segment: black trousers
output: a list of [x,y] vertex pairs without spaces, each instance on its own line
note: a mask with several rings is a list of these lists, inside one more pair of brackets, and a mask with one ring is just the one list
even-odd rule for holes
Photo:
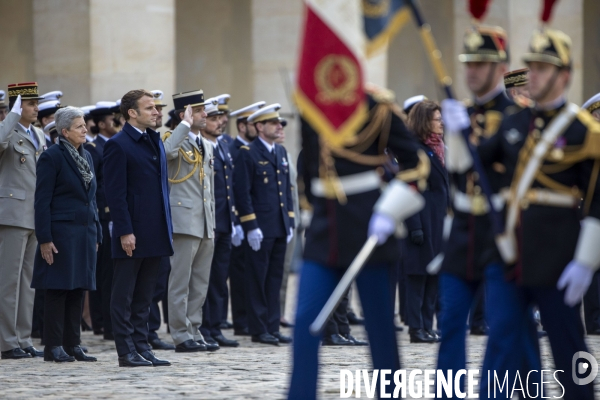
[[583,298],[585,326],[587,334],[592,334],[595,330],[600,330],[600,273],[598,270],[594,275],[591,283],[586,293]]
[[411,330],[421,329],[432,330],[433,326],[433,319],[436,309],[438,282],[438,277],[430,275],[405,275],[406,283],[406,318],[407,324]]
[[113,331],[111,317],[111,299],[114,263],[112,256],[110,234],[108,226],[109,221],[101,220],[101,223],[104,239],[98,250],[97,271],[101,271],[100,279],[97,279],[97,287],[100,286],[102,295],[101,309],[102,317],[102,326],[105,334],[111,334]]
[[81,319],[84,289],[64,290],[47,289],[45,294],[44,305],[44,339],[45,345],[51,347],[60,346],[71,347],[80,345]]
[[287,245],[285,236],[280,238],[263,238],[259,252],[252,250],[249,246],[246,248],[247,266],[245,275],[246,279],[246,296],[248,306],[246,310],[250,335],[255,335],[278,332],[280,321],[280,291],[283,274],[283,267]]
[[154,291],[154,293],[150,307],[150,311],[148,323],[149,333],[147,338],[151,341],[159,338],[157,332],[161,325],[161,319],[160,310],[158,305],[161,301],[166,302],[168,287],[168,282],[171,268],[170,263],[170,257],[161,257],[159,273]]
[[36,289],[35,291],[33,311],[32,326],[32,332],[38,332],[43,339],[43,324],[44,314],[45,290],[41,289]]
[[246,252],[250,249],[247,240],[244,239],[239,247],[232,247],[230,258],[229,271],[230,293],[231,298],[232,320],[235,330],[241,330],[248,327],[248,323],[246,313],[246,295],[245,278]]
[[148,343],[148,321],[150,306],[153,297],[160,266],[161,257],[151,257],[149,258],[119,258],[115,260],[111,302],[111,315],[116,347],[119,356],[123,356],[135,351],[140,352],[152,349]]
[[228,292],[227,283],[228,272],[232,245],[231,244],[231,233],[216,233],[214,241],[214,250],[211,268],[208,290],[205,302],[203,306],[203,321],[200,329],[202,334],[212,336],[221,335],[222,333],[219,327],[223,319],[223,310],[226,312]]
[[324,328],[323,336],[330,336],[336,334],[340,334],[345,335],[350,333],[350,326],[347,317],[348,313],[349,295],[348,291],[334,312],[332,316],[327,323]]

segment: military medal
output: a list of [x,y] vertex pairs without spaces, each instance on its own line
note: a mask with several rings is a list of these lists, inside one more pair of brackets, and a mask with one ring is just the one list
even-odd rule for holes
[[287,167],[288,165],[288,163],[285,157],[283,157],[282,160],[282,165],[283,167]]
[[19,140],[18,143],[18,145],[23,145],[23,140]]
[[20,161],[21,163],[22,164],[26,162],[26,158],[25,157],[21,157]]

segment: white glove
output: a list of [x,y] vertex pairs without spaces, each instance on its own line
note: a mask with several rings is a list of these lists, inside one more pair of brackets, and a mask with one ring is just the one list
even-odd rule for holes
[[441,102],[443,124],[449,134],[455,134],[460,133],[464,129],[470,126],[470,120],[465,105],[460,101],[452,99],[446,99]]
[[561,275],[556,286],[560,290],[565,289],[565,299],[564,297],[565,304],[572,307],[580,302],[590,285],[593,277],[594,271],[579,262],[572,260],[567,266]]
[[16,99],[12,109],[11,108],[11,112],[13,112],[19,115],[21,115],[22,111],[21,104],[22,106],[21,95],[18,95]]
[[232,245],[236,247],[240,246],[244,237],[243,231],[240,225],[236,225],[238,226],[232,224]]
[[290,227],[289,234],[287,237],[287,243],[289,244],[293,238],[294,234],[293,232],[293,228]]
[[112,239],[112,234],[113,222],[111,221],[110,220],[108,225],[109,233],[109,234]]
[[369,223],[368,236],[376,235],[378,239],[378,245],[384,244],[387,240],[396,230],[396,224],[394,220],[390,217],[386,215],[379,213],[374,213],[371,218]]
[[263,238],[263,235],[260,227],[249,232],[247,238],[248,238],[248,242],[253,251],[259,251],[261,247],[261,243]]

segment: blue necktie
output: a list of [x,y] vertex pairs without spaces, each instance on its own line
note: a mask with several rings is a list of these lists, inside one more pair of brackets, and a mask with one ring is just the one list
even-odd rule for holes
[[37,150],[39,146],[37,140],[37,139],[28,128],[27,130],[27,134],[31,137],[34,144],[34,146],[36,149]]

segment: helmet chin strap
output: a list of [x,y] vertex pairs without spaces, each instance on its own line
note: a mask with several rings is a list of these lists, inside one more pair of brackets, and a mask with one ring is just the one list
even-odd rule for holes
[[548,94],[556,82],[560,70],[559,68],[555,68],[553,75],[546,86],[544,88],[540,95],[535,97],[537,98],[534,100],[538,103],[539,99],[544,99]]
[[494,62],[493,62],[491,67],[490,68],[488,73],[484,84],[481,91],[485,94],[484,95],[490,92],[493,88],[494,84],[493,80],[496,70],[498,66],[498,63]]

